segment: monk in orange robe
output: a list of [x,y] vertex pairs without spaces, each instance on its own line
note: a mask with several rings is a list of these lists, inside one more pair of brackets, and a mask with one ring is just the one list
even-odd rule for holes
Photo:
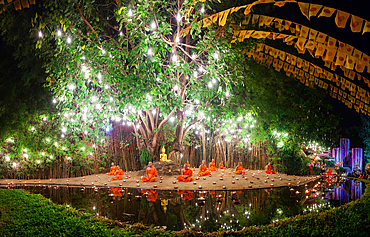
[[212,159],[212,161],[209,165],[209,171],[217,171],[218,170],[215,165],[214,159]]
[[186,163],[186,164],[188,168],[190,168],[190,164],[188,160]]
[[142,181],[147,182],[154,182],[157,176],[158,176],[156,168],[153,165],[152,167],[152,162],[150,162],[149,161],[148,166],[146,170],[147,176],[142,176],[141,179]]
[[223,163],[223,161],[221,161],[219,165],[218,169],[226,169],[226,168]]
[[235,169],[234,173],[237,174],[245,174],[245,168],[242,167],[242,162],[239,162],[236,168]]
[[270,161],[265,167],[265,173],[274,174],[276,173],[274,172],[276,171],[272,170]]
[[124,174],[123,170],[118,167],[120,166],[117,166],[118,170],[116,173],[116,176],[111,178],[111,181],[120,180],[122,180],[122,175],[124,175]]
[[183,198],[189,201],[193,199],[193,191],[183,190],[179,191],[178,190],[178,194],[181,194],[179,195],[183,194]]
[[198,172],[199,176],[206,176],[210,175],[210,172],[208,170],[206,165],[205,164],[205,160],[203,160],[201,166],[200,164],[199,170]]
[[328,168],[327,175],[333,175],[332,172],[332,171],[333,170],[329,169]]
[[191,178],[193,171],[192,173],[192,169],[189,169],[187,165],[188,164],[184,164],[184,169],[182,171],[183,176],[177,176],[178,182],[182,182],[180,181],[187,182],[191,182],[192,180],[192,176]]
[[108,173],[108,175],[116,175],[117,170],[118,172],[117,165],[116,167],[112,161],[111,166],[111,172]]
[[141,190],[143,194],[148,193],[148,195],[147,200],[153,202],[155,202],[158,196],[158,192],[154,190],[143,189]]

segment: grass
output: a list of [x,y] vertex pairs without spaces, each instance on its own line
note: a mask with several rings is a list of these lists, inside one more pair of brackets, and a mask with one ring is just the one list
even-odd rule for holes
[[319,213],[315,213],[289,218],[276,224],[259,227],[247,227],[243,231],[235,232],[225,232],[203,233],[187,230],[172,232],[145,226],[140,224],[130,225],[125,225],[119,222],[95,217],[90,214],[80,213],[73,208],[63,205],[55,205],[49,200],[40,195],[30,194],[24,191],[15,189],[0,189],[0,236],[71,236],[75,237],[80,236],[370,236],[370,187],[368,187],[360,199],[331,210]]

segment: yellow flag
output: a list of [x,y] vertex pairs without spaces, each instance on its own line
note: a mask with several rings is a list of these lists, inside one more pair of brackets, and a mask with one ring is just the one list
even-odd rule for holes
[[259,27],[260,27],[264,26],[268,17],[266,16],[261,15],[259,19]]
[[334,38],[330,37],[328,39],[328,47],[332,48],[336,48],[334,49],[338,48],[336,46],[336,41],[338,41]]
[[363,53],[362,58],[362,59],[366,65],[367,64],[370,62],[370,57],[367,55]]
[[300,36],[302,38],[307,38],[309,32],[309,28],[304,26],[301,27]]
[[242,24],[244,25],[248,25],[250,21],[251,17],[251,15],[247,15],[243,21]]
[[349,74],[349,78],[353,80],[356,74],[353,70],[350,70]]
[[21,1],[23,8],[29,8],[29,5],[28,0],[21,0]]
[[336,10],[337,9],[327,7],[325,6],[322,11],[318,17],[323,17],[321,16],[326,17],[331,17]]
[[203,19],[203,27],[206,27],[212,24],[212,22],[208,16],[207,18]]
[[323,59],[324,61],[328,61],[333,62],[334,58],[336,54],[337,50],[333,48],[329,48],[328,46],[327,51],[324,58]]
[[297,57],[293,55],[291,57],[291,64],[295,66],[296,65]]
[[284,6],[286,3],[286,1],[277,1],[279,2],[275,2],[274,5],[280,7]]
[[345,68],[352,70],[354,69],[355,57],[347,55],[347,59],[346,61]]
[[352,54],[354,47],[348,44],[346,44],[345,47],[345,51],[348,55],[352,55]]
[[321,56],[322,57],[325,51],[326,47],[327,46],[322,45],[324,44],[318,43],[317,48],[316,46],[315,57],[317,58]]
[[339,51],[344,52],[346,52],[345,45],[345,43],[338,41],[339,47]]
[[358,59],[361,59],[362,57],[362,52],[357,49],[354,49],[353,56]]
[[369,21],[365,21],[365,22],[362,34],[364,34],[366,32],[370,32],[370,22]]
[[245,35],[247,32],[248,31],[242,30],[244,31],[240,31],[240,33],[238,37],[238,41],[240,42],[244,41]]
[[309,15],[309,20],[311,16],[316,16],[322,7],[322,5],[314,4],[310,4]]
[[273,17],[268,17],[265,23],[266,26],[270,26],[274,19]]
[[365,64],[363,60],[359,59],[356,61],[355,69],[357,72],[362,73],[363,73],[365,66]]
[[304,59],[298,58],[297,59],[297,66],[298,68],[302,68],[303,60]]
[[226,9],[228,10],[222,11],[224,12],[222,18],[220,16],[219,20],[219,24],[220,26],[224,26],[226,23],[227,17],[230,11],[230,9]]
[[351,21],[350,25],[352,32],[361,32],[363,21],[363,19],[359,17],[352,15],[351,16]]
[[245,12],[244,10],[244,15],[248,15],[251,11],[251,7],[256,3],[251,3],[253,4],[250,4],[247,6]]
[[251,25],[252,23],[253,25],[257,23],[258,23],[259,15],[253,14],[252,19]]
[[309,39],[305,45],[305,49],[306,48],[313,51],[316,45],[316,43],[314,41],[310,40]]
[[318,31],[314,30],[315,29],[310,29],[309,38],[311,40],[315,41],[316,39],[316,38]]
[[286,53],[284,51],[280,51],[279,54],[279,58],[284,61],[285,61]]
[[305,50],[304,46],[306,41],[308,40],[302,38],[298,38],[298,40],[295,45],[296,48],[301,51]]
[[245,35],[244,38],[245,39],[246,38],[250,38],[251,34],[255,31],[253,30],[248,30]]
[[212,15],[212,22],[215,23],[216,23],[219,17],[219,16],[222,12],[218,13],[216,13]]
[[285,20],[285,30],[289,30],[290,29],[290,25],[293,23],[291,21]]
[[308,3],[298,2],[298,4],[303,15],[307,17],[308,20],[310,20],[309,15],[309,8],[310,4]]
[[350,15],[349,13],[338,10],[337,11],[337,12],[335,20],[336,23],[339,28],[345,28],[346,23]]
[[14,3],[15,10],[21,10],[22,9],[21,5],[20,0],[15,0]]
[[337,53],[335,65],[343,66],[346,60],[346,54],[344,52],[338,51]]
[[321,43],[325,43],[327,35],[321,32],[319,32],[317,37],[316,40],[317,42]]

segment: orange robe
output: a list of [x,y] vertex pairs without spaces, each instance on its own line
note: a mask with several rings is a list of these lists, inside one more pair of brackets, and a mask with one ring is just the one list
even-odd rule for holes
[[118,180],[122,180],[122,176],[124,173],[122,169],[118,169],[120,170],[116,173],[117,176],[111,178],[111,181]]
[[275,171],[273,170],[271,170],[271,165],[266,165],[265,168],[265,173],[268,173],[275,174]]
[[327,175],[332,175],[332,172],[330,168],[327,173]]
[[189,201],[193,199],[193,192],[191,191],[181,190],[183,191],[178,191],[178,195],[179,193],[180,195],[183,194],[183,197],[188,200],[189,200]]
[[112,191],[111,195],[110,193],[109,196],[113,196],[115,197],[120,196],[118,197],[123,197],[125,193],[123,192],[119,192],[124,190],[121,188],[117,188],[113,187],[108,190]]
[[237,174],[245,174],[245,168],[242,168],[242,165],[238,166],[240,165],[238,165],[235,170],[234,173]]
[[222,164],[224,163],[220,163],[218,169],[226,169],[226,167]]
[[209,167],[209,171],[217,171],[218,170],[215,165],[215,163],[210,163]]
[[198,175],[199,174],[201,176],[206,176],[210,175],[210,172],[208,170],[206,165],[201,165],[199,169]]
[[118,170],[116,166],[114,165],[115,166],[111,167],[111,172],[108,173],[108,175],[115,175],[117,171]]
[[148,175],[148,177],[143,176],[141,179],[142,181],[147,182],[154,182],[157,176],[158,176],[156,168],[153,165],[150,170],[147,171]]
[[147,198],[151,200],[149,201],[155,202],[157,198],[158,194],[158,192],[154,190],[142,189],[142,193],[145,194],[143,193],[148,193],[148,197]]
[[190,168],[190,164],[188,163],[187,162],[187,167]]
[[178,182],[184,181],[182,182],[190,182],[192,181],[192,177],[191,177],[193,172],[192,171],[191,169],[186,169],[188,170],[184,171],[183,176],[177,176]]

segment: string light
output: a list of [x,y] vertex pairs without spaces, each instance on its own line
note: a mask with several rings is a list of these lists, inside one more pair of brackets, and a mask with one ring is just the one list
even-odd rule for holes
[[205,10],[203,6],[200,11],[201,11],[202,15],[205,11]]
[[149,48],[147,54],[150,56],[152,56],[153,52],[151,48]]
[[129,17],[132,17],[133,15],[133,13],[131,9],[129,9],[128,14]]
[[38,33],[39,38],[42,38],[43,36],[42,32],[40,30]]
[[7,155],[5,158],[6,161],[9,161],[10,159],[11,158]]
[[70,44],[71,44],[72,40],[71,37],[68,36],[66,40],[67,43]]
[[17,163],[14,162],[13,165],[14,169],[17,165]]
[[57,36],[60,37],[62,36],[62,34],[61,30],[57,30]]
[[156,29],[156,25],[155,21],[152,21],[151,25],[151,29],[154,30]]

